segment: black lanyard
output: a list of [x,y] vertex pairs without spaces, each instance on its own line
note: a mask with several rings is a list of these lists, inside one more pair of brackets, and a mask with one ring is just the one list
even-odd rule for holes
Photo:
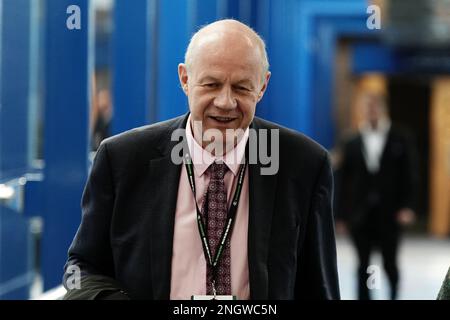
[[247,163],[244,157],[244,163],[240,166],[237,185],[230,208],[228,211],[227,222],[222,233],[221,240],[218,248],[214,257],[212,257],[207,237],[205,230],[206,228],[196,201],[196,192],[193,166],[190,154],[188,153],[185,157],[185,164],[189,182],[193,193],[196,207],[198,228],[206,261],[211,267],[215,279],[215,270],[222,255],[226,242],[234,227],[234,223],[243,183],[245,170]]

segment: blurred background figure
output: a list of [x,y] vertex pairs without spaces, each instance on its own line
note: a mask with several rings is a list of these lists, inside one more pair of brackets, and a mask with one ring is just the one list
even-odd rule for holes
[[358,259],[358,298],[364,300],[370,299],[368,278],[371,253],[375,250],[379,249],[382,255],[384,268],[390,283],[390,299],[396,299],[399,279],[399,270],[397,264],[397,257],[401,230],[402,226],[411,224],[415,219],[416,197],[416,191],[418,182],[416,152],[410,140],[408,133],[392,124],[389,117],[384,93],[365,91],[360,94],[357,104],[362,113],[362,117],[358,132],[344,143],[339,173],[339,190],[337,231],[342,233],[348,231],[355,247]]
[[98,92],[93,105],[91,118],[92,122],[92,150],[96,151],[100,144],[105,138],[109,137],[111,133],[110,128],[112,116],[112,105],[110,92],[106,89],[103,89]]

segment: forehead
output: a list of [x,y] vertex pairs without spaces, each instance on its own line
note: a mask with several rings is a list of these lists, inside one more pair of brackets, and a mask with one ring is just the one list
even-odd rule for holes
[[225,73],[229,74],[235,73],[244,75],[247,77],[258,77],[261,70],[261,59],[257,47],[246,37],[241,36],[237,37],[214,34],[201,39],[198,43],[195,50],[192,63],[193,71],[199,76],[203,76],[206,74],[216,74]]

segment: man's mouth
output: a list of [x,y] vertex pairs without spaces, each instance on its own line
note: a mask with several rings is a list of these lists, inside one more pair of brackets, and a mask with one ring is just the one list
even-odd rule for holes
[[237,118],[229,117],[213,116],[211,116],[209,117],[216,121],[223,123],[227,123],[231,122]]

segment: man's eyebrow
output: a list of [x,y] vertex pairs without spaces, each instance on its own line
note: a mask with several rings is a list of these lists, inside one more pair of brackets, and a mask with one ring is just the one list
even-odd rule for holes
[[216,78],[212,76],[207,76],[200,78],[199,83],[210,82],[220,82],[220,79]]
[[249,86],[253,88],[253,84],[251,80],[249,79],[243,79],[238,81],[234,84],[237,85],[244,85]]
[[246,83],[250,84],[253,82],[249,79],[241,79],[243,80],[239,80],[235,83],[238,84],[242,84]]
[[[213,76],[205,76],[201,78],[200,78],[198,82],[198,83],[202,84],[211,82],[214,83],[220,83],[221,81],[222,80]],[[233,83],[233,85],[242,85],[251,87],[252,90],[254,86],[252,82],[250,79],[242,79]]]

